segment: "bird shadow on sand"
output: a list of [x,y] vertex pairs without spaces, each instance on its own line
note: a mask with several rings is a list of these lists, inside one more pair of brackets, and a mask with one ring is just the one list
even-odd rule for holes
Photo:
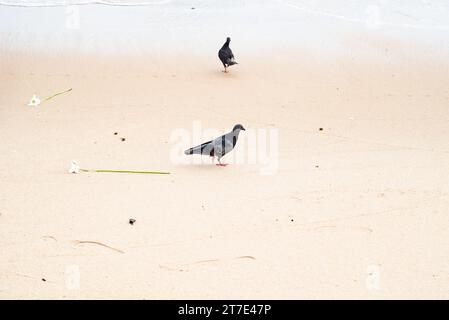
[[239,78],[238,75],[237,71],[229,70],[228,71],[227,73],[223,72],[223,70],[218,70],[214,69],[216,70],[207,70],[209,71],[204,74],[209,79],[213,78],[212,77],[216,79],[221,79],[225,80],[230,78],[237,79]]
[[218,170],[222,169],[223,170],[227,168],[225,167],[221,167],[214,164],[208,164],[204,163],[202,164],[198,163],[200,164],[185,164],[179,165],[180,168],[188,170],[196,169],[199,170]]

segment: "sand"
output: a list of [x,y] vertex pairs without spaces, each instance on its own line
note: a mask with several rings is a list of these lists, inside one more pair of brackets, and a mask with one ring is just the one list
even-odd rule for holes
[[[313,51],[287,48],[281,50],[243,51],[237,56],[240,63],[224,75],[214,53],[171,55],[58,54],[3,50],[0,66],[0,299],[92,299],[99,298],[158,299],[247,299],[358,298],[363,299],[426,298],[449,299],[449,244],[448,231],[449,119],[448,63],[441,59],[433,59],[428,47],[374,37],[362,43],[346,38],[348,47],[375,47],[385,54],[380,58],[355,54],[329,58],[317,57]],[[193,137],[195,127],[224,132],[238,122],[247,128],[228,160],[232,163],[223,169],[210,164],[210,158],[201,163],[189,163],[190,157],[173,157],[177,149],[182,150],[213,136],[214,131]],[[256,132],[276,132],[278,139],[271,145],[276,165],[267,175],[264,164],[244,158],[251,149],[249,137]],[[93,173],[68,174],[67,169],[74,158],[86,169],[158,170],[169,171],[171,175],[153,175]],[[26,106],[33,93],[45,96],[70,88],[74,90],[35,107]],[[176,138],[179,131],[188,134],[185,141]],[[239,152],[244,156],[240,162],[232,156]]]

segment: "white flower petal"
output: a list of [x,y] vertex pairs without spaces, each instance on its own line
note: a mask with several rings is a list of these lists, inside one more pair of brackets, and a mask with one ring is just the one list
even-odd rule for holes
[[68,172],[74,174],[78,174],[80,172],[80,168],[77,162],[73,160],[72,159]]
[[38,97],[34,94],[29,103],[28,106],[36,106],[40,105],[41,101],[39,97]]

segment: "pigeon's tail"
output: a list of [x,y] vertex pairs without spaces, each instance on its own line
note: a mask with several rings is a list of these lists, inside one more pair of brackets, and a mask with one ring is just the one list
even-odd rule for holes
[[186,150],[185,151],[184,153],[187,155],[198,154],[204,154],[205,150],[206,149],[207,149],[206,151],[211,151],[208,149],[212,148],[207,146],[211,144],[210,143],[211,141],[204,143],[200,145],[196,146]]
[[238,64],[235,60],[229,59],[228,58],[227,63],[229,66],[233,65]]
[[194,148],[190,148],[190,149],[184,151],[185,154],[187,155],[191,155],[195,153],[195,148],[198,148],[199,147],[194,147]]

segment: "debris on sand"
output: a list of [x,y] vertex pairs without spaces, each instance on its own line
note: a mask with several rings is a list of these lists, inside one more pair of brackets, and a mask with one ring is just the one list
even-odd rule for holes
[[135,225],[133,224],[137,221],[136,220],[131,218],[130,220],[129,218],[129,224],[131,225]]
[[241,256],[234,258],[237,259],[245,259],[256,260],[256,258],[252,256],[247,255],[245,256]]
[[69,167],[68,172],[71,173],[76,174],[81,172],[102,173],[122,173],[143,174],[164,174],[162,175],[170,174],[170,172],[158,171],[145,171],[123,170],[116,170],[94,169],[86,169],[80,168],[79,164],[74,160],[72,160]]
[[34,107],[38,106],[43,102],[50,100],[59,95],[72,91],[72,88],[69,89],[61,92],[56,93],[41,100],[36,94],[33,94],[33,95],[29,103],[28,102],[28,106]]
[[72,160],[70,164],[70,168],[69,168],[68,172],[72,174],[78,174],[80,172],[80,168],[77,162],[78,161]]
[[76,240],[74,241],[75,245],[86,244],[93,244],[105,247],[112,250],[122,254],[125,252],[119,249],[115,248],[114,248],[100,242],[94,241],[84,241]]
[[41,99],[34,94],[30,100],[30,103],[29,101],[28,106],[35,107],[35,106],[39,106],[41,102]]

